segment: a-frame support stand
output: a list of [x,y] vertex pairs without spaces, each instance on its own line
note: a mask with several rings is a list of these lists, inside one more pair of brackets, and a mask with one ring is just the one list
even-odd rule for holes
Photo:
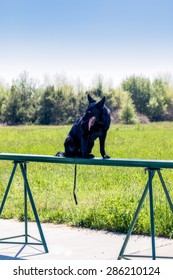
[[[27,163],[25,162],[16,162],[15,160],[13,169],[3,198],[2,202],[0,206],[0,215],[1,215],[8,195],[18,164],[20,168],[24,182],[24,213],[25,233],[22,235],[15,236],[3,238],[0,239],[0,244],[2,243],[9,244],[13,244],[34,245],[42,245],[44,248],[45,253],[48,253],[48,250],[46,242],[44,236],[43,231],[41,226],[36,208],[32,194],[27,177]],[[29,199],[36,222],[40,236],[41,240],[39,240],[33,237],[28,234],[28,211],[27,207],[28,197]],[[10,241],[11,239],[20,238],[23,237],[25,241],[20,242],[16,241]],[[35,240],[32,242],[29,241],[29,238]]]
[[[169,205],[172,212],[173,214],[173,204],[162,175],[160,169],[153,169],[147,168],[146,170],[148,173],[148,180],[143,193],[140,200],[137,208],[132,221],[129,229],[118,257],[118,260],[123,259],[130,259],[130,257],[149,257],[153,259],[154,260],[156,260],[155,237],[154,218],[154,212],[153,193],[153,186],[152,182],[156,171],[158,175],[162,186],[164,191]],[[137,219],[142,206],[148,192],[149,192],[150,215],[151,238],[152,252],[152,256],[146,256],[128,255],[124,254],[127,245]],[[160,257],[159,255],[159,258],[170,258],[168,257]],[[169,257],[172,258],[173,258],[173,257]]]

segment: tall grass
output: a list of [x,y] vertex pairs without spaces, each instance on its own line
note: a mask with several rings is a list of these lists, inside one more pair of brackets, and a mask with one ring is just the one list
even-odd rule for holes
[[[105,167],[93,166],[78,166],[77,171],[77,195],[79,203],[76,207],[73,198],[73,184],[74,166],[70,165],[62,165],[43,163],[28,163],[28,177],[40,218],[41,222],[65,223],[76,226],[80,226],[115,231],[127,232],[147,180],[147,175],[142,168]],[[159,123],[155,124],[130,126],[118,125],[112,125],[108,133],[106,144],[106,151],[111,157],[118,158],[166,159],[173,159],[173,123]],[[63,151],[63,142],[69,130],[68,126],[25,126],[21,127],[0,127],[0,142],[1,152],[54,155],[58,151]],[[154,202],[156,235],[173,237],[173,215],[170,210],[160,183],[156,175],[153,182],[154,186]],[[19,169],[16,174],[1,217],[23,219],[23,183]],[[149,210],[149,198],[147,196],[134,229],[135,233],[150,233]],[[0,200],[1,202],[13,165],[11,162],[0,161]],[[173,170],[163,170],[162,173],[173,201]],[[99,150],[99,145],[97,140],[93,152],[95,156],[100,157]],[[30,221],[34,219],[30,206],[29,209],[29,215]]]

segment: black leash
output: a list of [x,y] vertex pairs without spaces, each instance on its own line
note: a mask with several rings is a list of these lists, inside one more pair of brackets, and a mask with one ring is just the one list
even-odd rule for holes
[[76,206],[78,203],[76,193],[76,184],[77,170],[77,165],[75,165],[74,174],[74,183],[73,194]]

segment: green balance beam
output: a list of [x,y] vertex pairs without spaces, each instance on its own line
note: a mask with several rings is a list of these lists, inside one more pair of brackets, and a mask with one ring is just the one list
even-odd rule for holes
[[112,158],[108,159],[96,158],[92,159],[74,158],[65,158],[67,157],[62,158],[54,156],[46,155],[23,154],[1,153],[0,153],[0,160],[6,160],[18,162],[42,162],[51,163],[64,164],[85,165],[111,166],[132,167],[146,168],[153,169],[164,169],[166,168],[173,169],[173,161],[171,160],[153,160],[131,159],[120,159]]

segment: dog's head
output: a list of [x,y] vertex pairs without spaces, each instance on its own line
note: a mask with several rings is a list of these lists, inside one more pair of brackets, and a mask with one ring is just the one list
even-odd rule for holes
[[83,121],[88,124],[88,131],[90,131],[91,127],[96,123],[103,108],[105,103],[105,97],[104,97],[98,102],[95,100],[88,94],[88,98],[89,104],[87,108],[83,117]]

